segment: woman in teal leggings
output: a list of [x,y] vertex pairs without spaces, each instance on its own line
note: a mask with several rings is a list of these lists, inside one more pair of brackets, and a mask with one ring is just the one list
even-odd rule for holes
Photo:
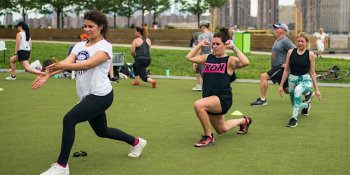
[[302,32],[297,35],[297,48],[289,50],[287,54],[286,63],[286,67],[283,74],[279,89],[279,92],[282,98],[283,92],[283,86],[284,82],[288,79],[289,89],[290,98],[293,106],[293,113],[289,123],[288,123],[287,127],[296,127],[298,124],[297,119],[299,111],[303,111],[300,113],[303,115],[309,115],[309,111],[312,106],[308,103],[302,103],[302,94],[309,92],[312,88],[314,86],[317,95],[320,101],[321,99],[321,94],[318,89],[315,71],[315,58],[314,53],[306,49],[308,45],[309,41],[309,37],[307,33]]

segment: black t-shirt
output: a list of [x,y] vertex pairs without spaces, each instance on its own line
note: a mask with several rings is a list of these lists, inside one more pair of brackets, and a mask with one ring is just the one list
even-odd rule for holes
[[232,90],[230,86],[231,80],[231,76],[227,73],[227,69],[229,56],[228,56],[221,58],[216,58],[215,55],[209,54],[203,69],[203,95],[202,93],[203,98],[206,97],[214,95],[222,94]]

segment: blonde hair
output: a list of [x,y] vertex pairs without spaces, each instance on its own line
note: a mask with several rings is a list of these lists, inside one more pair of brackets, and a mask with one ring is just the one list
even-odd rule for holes
[[307,46],[309,50],[310,48],[309,39],[309,35],[305,32],[300,32],[299,35],[298,33],[296,38],[303,37],[306,41],[308,44]]
[[323,31],[323,28],[320,28],[319,31]]

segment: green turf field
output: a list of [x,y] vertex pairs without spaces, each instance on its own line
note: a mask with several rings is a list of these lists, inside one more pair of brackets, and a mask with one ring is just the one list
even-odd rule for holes
[[[349,158],[349,116],[347,111],[349,92],[349,88],[325,87],[319,87],[322,94],[322,101],[318,101],[316,95],[311,102],[310,116],[299,116],[299,125],[295,128],[286,127],[292,114],[292,108],[288,94],[281,98],[278,93],[278,85],[270,85],[267,94],[268,106],[260,107],[251,107],[250,103],[256,100],[259,95],[259,84],[247,83],[233,83],[233,104],[225,118],[229,119],[243,117],[230,115],[233,111],[238,110],[247,116],[252,117],[253,122],[247,135],[240,135],[236,134],[238,127],[222,135],[214,133],[216,145],[204,148],[195,148],[194,143],[200,140],[203,131],[193,109],[193,103],[201,97],[201,93],[190,90],[195,84],[195,80],[183,80],[157,79],[157,89],[152,89],[149,83],[143,83],[139,86],[131,86],[133,80],[129,79],[112,84],[115,96],[113,105],[107,110],[108,126],[119,128],[132,135],[146,139],[148,143],[142,154],[139,158],[128,158],[129,146],[123,142],[99,138],[94,133],[87,122],[78,124],[76,128],[76,139],[71,153],[82,150],[88,153],[87,157],[70,157],[69,162],[71,174],[76,175],[138,175],[142,174],[151,175],[162,175],[166,174],[177,175],[212,174],[224,175],[231,174],[274,174],[278,175],[285,174],[346,174],[350,173]],[[57,159],[60,149],[63,117],[78,101],[75,90],[75,81],[70,79],[50,79],[43,87],[37,90],[32,90],[30,85],[36,76],[28,73],[18,73],[16,81],[5,81],[6,73],[0,73],[0,88],[4,89],[0,94],[1,99],[0,130],[1,139],[0,144],[0,175],[37,175],[48,169]]]

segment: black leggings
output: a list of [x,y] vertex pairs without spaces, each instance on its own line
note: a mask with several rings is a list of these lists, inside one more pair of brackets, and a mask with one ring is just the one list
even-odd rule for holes
[[150,65],[151,61],[151,59],[139,59],[141,60],[136,60],[134,64],[133,63],[133,68],[135,76],[140,76],[141,79],[145,82],[147,82],[148,76],[147,77],[146,67],[148,67]]
[[65,116],[63,120],[63,129],[61,150],[60,155],[58,158],[57,162],[63,164],[67,164],[70,152],[74,142],[75,136],[75,125],[81,122],[89,121],[90,125],[93,129],[97,136],[104,138],[109,138],[111,139],[124,141],[130,145],[134,144],[135,139],[136,138],[118,129],[114,128],[110,128],[107,126],[107,122],[105,110],[109,108],[113,101],[113,89],[110,93],[105,96],[100,96],[90,95],[86,96],[83,100],[70,110]]

